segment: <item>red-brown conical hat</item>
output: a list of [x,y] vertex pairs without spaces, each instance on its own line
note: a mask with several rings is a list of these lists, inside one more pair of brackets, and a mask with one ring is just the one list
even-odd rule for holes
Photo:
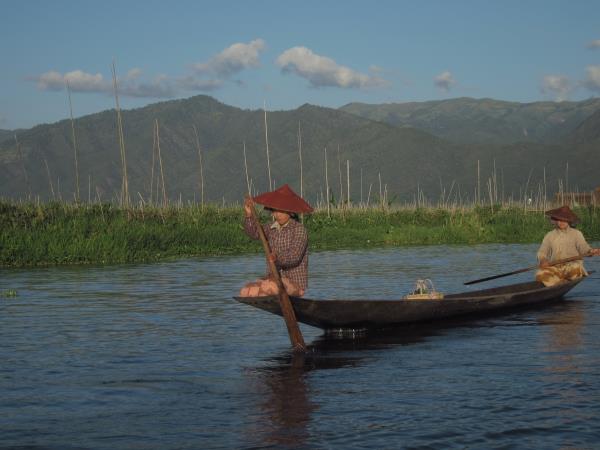
[[579,223],[580,219],[567,205],[558,208],[546,211],[545,215],[549,216],[550,218],[567,222],[571,224]]
[[313,209],[306,201],[299,196],[286,184],[273,191],[261,194],[253,198],[254,201],[268,208],[287,212],[298,213],[312,213]]

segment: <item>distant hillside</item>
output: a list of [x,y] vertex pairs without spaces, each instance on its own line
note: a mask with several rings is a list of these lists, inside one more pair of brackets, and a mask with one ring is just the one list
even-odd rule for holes
[[0,142],[4,141],[8,139],[12,139],[14,138],[14,134],[15,132],[11,130],[8,130],[0,129]]
[[595,112],[600,110],[600,99],[594,99],[578,102],[545,102],[523,103],[501,101],[489,99],[458,98],[448,100],[420,102],[396,103],[373,105],[358,103],[351,103],[339,109],[373,120],[381,121],[397,126],[409,126],[421,129],[436,136],[459,143],[492,144],[512,144],[518,142],[533,142],[554,144],[568,136],[580,123]]
[[584,144],[587,143],[596,143],[599,152],[598,156],[600,159],[600,110],[593,114],[577,126],[568,137],[569,142]]
[[[390,199],[412,200],[418,190],[436,200],[442,195],[465,199],[472,199],[477,183],[477,161],[480,166],[480,185],[483,196],[487,195],[486,181],[491,175],[495,164],[498,195],[525,196],[525,191],[537,193],[545,172],[549,194],[555,190],[559,180],[568,177],[572,185],[583,190],[598,186],[599,158],[594,158],[592,147],[573,145],[567,146],[526,143],[507,145],[474,145],[453,143],[412,127],[399,127],[366,119],[340,110],[305,105],[295,110],[267,112],[271,176],[275,186],[288,182],[295,190],[300,191],[298,128],[301,127],[304,194],[312,204],[325,194],[325,151],[326,147],[329,185],[336,200],[347,190],[346,161],[350,164],[351,200],[374,201],[380,194],[379,178]],[[264,112],[241,109],[222,104],[208,96],[197,96],[188,99],[163,102],[122,112],[131,197],[133,201],[149,198],[151,185],[155,199],[160,169],[156,157],[152,176],[154,120],[159,120],[160,144],[167,196],[171,199],[200,199],[199,161],[193,127],[197,127],[204,166],[205,200],[220,202],[240,201],[247,190],[243,148],[245,142],[248,173],[255,191],[266,191],[269,185],[265,143]],[[18,152],[13,139],[0,144],[0,197],[26,198],[29,193],[46,199],[60,196],[72,200],[75,189],[75,174],[70,120],[65,120],[54,124],[38,126],[18,133],[23,159]],[[121,188],[121,162],[116,130],[116,112],[112,110],[79,118],[75,122],[79,152],[80,189],[82,198],[117,199]]]

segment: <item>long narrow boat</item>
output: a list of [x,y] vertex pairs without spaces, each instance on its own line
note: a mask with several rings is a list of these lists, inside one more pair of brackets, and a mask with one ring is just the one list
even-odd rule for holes
[[[441,299],[424,299],[418,300],[398,299],[346,300],[340,299],[320,300],[294,297],[290,297],[298,321],[302,323],[326,330],[361,330],[386,328],[419,322],[435,321],[453,317],[491,313],[497,311],[535,305],[560,299],[581,281],[581,279],[546,288],[540,282],[527,282],[471,292],[446,295]],[[277,296],[266,296],[264,297],[233,297],[240,302],[275,314],[282,315]]]

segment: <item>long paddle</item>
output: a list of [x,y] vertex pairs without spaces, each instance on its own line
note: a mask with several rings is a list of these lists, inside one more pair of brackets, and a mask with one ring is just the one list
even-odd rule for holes
[[[491,280],[499,278],[517,274],[536,269],[540,268],[539,264],[525,268],[505,273],[484,278],[466,282],[465,281],[464,285],[469,285]],[[545,266],[548,267],[566,263],[569,262],[579,260],[584,258],[582,257],[592,256],[591,253],[582,255],[576,256],[554,261]]]
[[287,328],[291,343],[293,347],[294,351],[306,352],[306,346],[301,332],[290,300],[275,264],[270,258],[271,250],[263,229],[257,215],[252,198],[247,195],[246,198],[251,204],[251,216],[255,226],[257,228],[261,242],[262,242],[270,272],[276,283],[278,288],[278,296],[281,309]]

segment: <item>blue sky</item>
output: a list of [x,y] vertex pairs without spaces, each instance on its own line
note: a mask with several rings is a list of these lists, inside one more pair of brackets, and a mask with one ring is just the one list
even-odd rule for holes
[[28,128],[40,123],[50,123],[70,117],[66,83],[70,85],[74,115],[78,117],[114,107],[111,66],[114,58],[122,108],[133,108],[164,100],[206,94],[232,106],[251,109],[286,110],[308,103],[336,108],[350,102],[380,103],[435,100],[465,96],[523,102],[546,100],[580,100],[600,95],[600,1],[458,1],[269,1],[111,1],[66,1],[0,0],[0,129]]

